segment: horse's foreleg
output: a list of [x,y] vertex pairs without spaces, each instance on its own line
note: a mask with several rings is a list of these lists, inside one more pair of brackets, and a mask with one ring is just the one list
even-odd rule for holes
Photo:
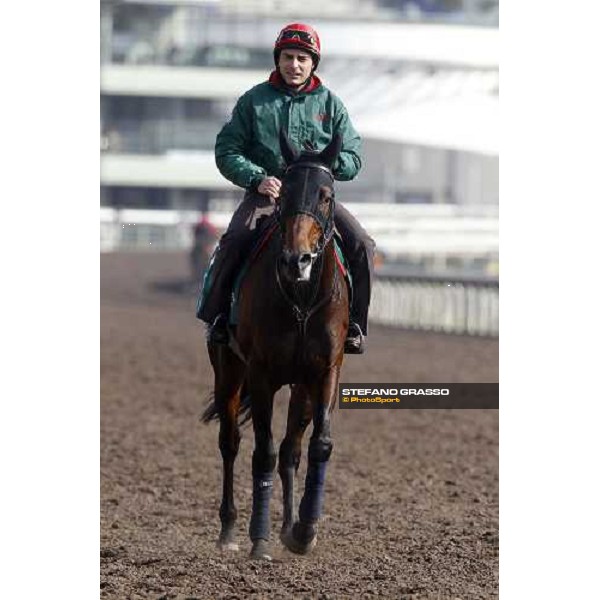
[[251,401],[252,418],[255,437],[255,446],[252,459],[253,489],[253,502],[249,533],[253,544],[251,554],[252,558],[271,559],[268,547],[268,543],[270,536],[270,519],[269,508],[273,485],[273,474],[276,463],[276,455],[273,444],[271,428],[272,410],[274,390],[270,389],[266,383],[255,377],[249,383],[249,390]]
[[294,514],[294,478],[299,466],[301,455],[301,444],[303,435],[312,418],[312,407],[308,393],[305,387],[301,385],[295,385],[292,390],[288,412],[286,434],[280,446],[278,470],[282,482],[283,494],[283,523],[280,536],[284,539],[288,534],[293,524]]
[[311,551],[316,544],[317,524],[321,516],[324,498],[324,490],[326,467],[332,451],[333,446],[330,435],[330,415],[335,403],[339,373],[339,366],[334,366],[328,373],[320,385],[312,387],[311,392],[313,415],[313,432],[310,440],[308,454],[308,465],[305,482],[305,488],[299,509],[299,521],[294,524],[291,534],[285,538],[284,543],[291,550],[296,553],[305,554]]

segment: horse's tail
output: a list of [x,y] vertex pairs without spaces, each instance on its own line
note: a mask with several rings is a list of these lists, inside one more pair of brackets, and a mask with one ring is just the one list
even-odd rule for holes
[[[245,382],[242,387],[240,407],[238,413],[238,424],[241,425],[245,424],[251,417],[251,404],[250,397]],[[201,421],[204,423],[208,423],[219,418],[219,411],[215,399],[214,390],[209,394],[208,403],[201,417]]]
[[214,391],[211,391],[208,398],[206,407],[202,414],[201,419],[202,423],[209,423],[210,421],[217,420],[219,416],[219,412],[215,400],[215,395]]
[[241,393],[241,397],[240,406],[238,414],[238,424],[242,425],[249,421],[251,417],[251,399],[250,395],[247,390],[247,386],[245,382],[242,387]]

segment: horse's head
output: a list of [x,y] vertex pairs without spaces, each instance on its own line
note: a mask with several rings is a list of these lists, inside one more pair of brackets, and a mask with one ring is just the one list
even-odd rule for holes
[[280,138],[281,151],[287,166],[283,179],[280,197],[280,222],[283,238],[283,251],[282,255],[283,271],[286,277],[292,282],[309,282],[313,264],[331,238],[334,224],[334,180],[332,169],[341,148],[341,135],[336,135],[331,142],[322,152],[308,151],[300,153],[293,149],[284,131],[281,129]]

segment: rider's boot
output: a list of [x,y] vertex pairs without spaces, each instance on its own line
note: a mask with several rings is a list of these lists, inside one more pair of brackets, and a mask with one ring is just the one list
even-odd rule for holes
[[210,325],[208,332],[208,342],[212,344],[229,344],[228,318],[231,300],[231,292],[237,267],[237,258],[236,253],[232,252],[224,244],[217,247],[212,259],[206,276],[197,314],[199,318]]
[[351,300],[351,304],[349,324],[344,346],[344,354],[364,354],[366,345],[365,340],[367,330],[368,318],[368,309],[370,301],[370,285],[371,275],[368,269],[368,266],[364,260],[363,263],[354,264],[351,273],[354,284],[353,292]]
[[350,321],[344,347],[345,354],[363,354],[365,350],[365,339],[360,327],[357,322]]
[[375,247],[375,243],[355,218],[343,205],[339,204],[336,208],[335,225],[342,238],[342,249],[346,257],[352,280],[352,291],[350,321],[346,340],[344,346],[345,353],[352,354],[362,354],[365,350],[365,338],[367,334],[368,314],[374,270],[373,262]]

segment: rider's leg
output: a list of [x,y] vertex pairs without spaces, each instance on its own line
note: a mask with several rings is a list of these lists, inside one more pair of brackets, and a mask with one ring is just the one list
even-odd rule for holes
[[197,314],[198,318],[213,325],[210,335],[211,341],[218,343],[227,343],[227,322],[231,301],[231,296],[234,280],[242,260],[250,249],[258,231],[257,222],[260,217],[269,214],[269,208],[273,206],[269,198],[263,195],[251,192],[247,192],[241,203],[237,208],[233,215],[228,228],[221,238],[211,261],[204,284],[202,295]]
[[343,249],[352,278],[354,295],[350,316],[350,324],[345,349],[347,353],[362,353],[364,349],[363,336],[367,334],[367,324],[372,284],[374,276],[374,268],[373,264],[375,243],[352,214],[338,202],[335,211],[335,224],[342,237]]

